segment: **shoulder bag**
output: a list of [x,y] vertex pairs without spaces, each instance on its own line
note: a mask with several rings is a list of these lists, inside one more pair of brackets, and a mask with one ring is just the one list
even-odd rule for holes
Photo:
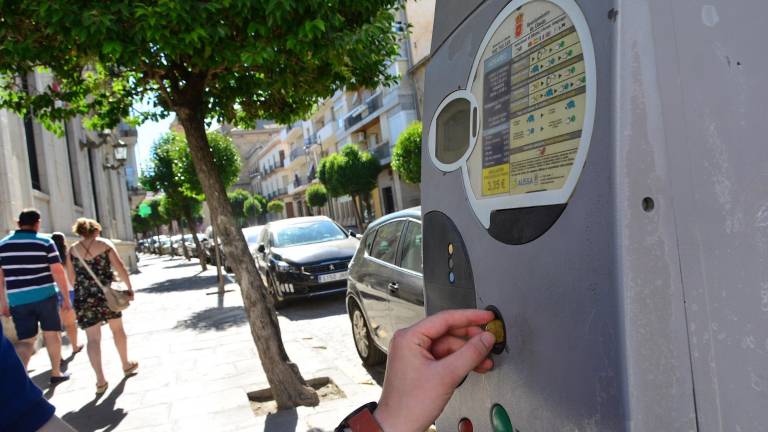
[[87,271],[93,280],[94,280],[104,293],[108,307],[115,312],[119,312],[128,308],[130,304],[130,297],[124,283],[118,280],[114,280],[108,287],[104,285],[96,275],[88,264],[76,251],[73,246],[72,252],[78,259]]

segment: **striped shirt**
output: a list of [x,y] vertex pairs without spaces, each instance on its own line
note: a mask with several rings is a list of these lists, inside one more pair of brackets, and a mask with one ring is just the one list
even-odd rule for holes
[[51,239],[40,235],[34,231],[18,230],[12,234],[0,240],[0,267],[4,274],[9,304],[11,307],[40,301],[56,294],[56,288],[50,266],[61,262],[56,246]]

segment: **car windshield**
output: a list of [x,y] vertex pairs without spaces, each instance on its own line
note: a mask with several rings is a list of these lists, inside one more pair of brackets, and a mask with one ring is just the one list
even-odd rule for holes
[[243,233],[245,237],[247,243],[250,248],[254,247],[258,243],[260,234],[262,229],[260,226],[255,228],[247,228],[243,229]]
[[273,238],[273,245],[276,247],[285,247],[345,239],[348,236],[336,224],[330,221],[317,221],[311,222],[294,224],[281,227],[272,232]]

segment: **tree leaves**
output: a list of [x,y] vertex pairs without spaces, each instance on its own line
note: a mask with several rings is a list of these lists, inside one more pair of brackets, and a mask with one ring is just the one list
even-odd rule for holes
[[410,124],[399,136],[392,154],[392,168],[400,174],[401,178],[410,183],[420,183],[421,173],[422,124],[423,123],[417,121]]

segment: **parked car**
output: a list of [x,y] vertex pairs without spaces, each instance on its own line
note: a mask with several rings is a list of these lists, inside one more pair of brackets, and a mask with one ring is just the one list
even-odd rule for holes
[[172,253],[172,242],[170,238],[164,238],[159,240],[159,246],[158,246],[160,253],[164,255],[168,255]]
[[425,317],[423,278],[421,213],[420,206],[384,216],[370,224],[363,236],[358,249],[350,265],[346,303],[352,327],[357,352],[365,365],[375,365],[385,360],[390,340],[395,331],[408,326]]
[[[262,225],[255,226],[242,228],[242,231],[252,255],[255,260],[255,256],[260,239],[261,230],[265,227]],[[206,229],[205,234],[199,234],[199,236],[204,237],[205,241],[201,240],[207,251],[209,261],[211,264],[215,264],[215,246],[212,239],[213,232],[211,225]],[[231,268],[227,263],[226,257],[222,249],[220,258],[222,267],[228,272],[232,272]],[[222,242],[217,238],[220,247]]]
[[257,247],[256,263],[274,301],[276,307],[280,307],[289,299],[345,291],[348,265],[360,242],[353,233],[344,229],[327,217],[322,216],[292,218],[268,223],[262,230],[260,243]]
[[262,225],[256,225],[258,226],[247,227],[242,229],[243,234],[247,243],[249,251],[251,251],[251,255],[255,258],[258,251],[258,245],[262,243],[260,243],[260,239],[264,226]]

